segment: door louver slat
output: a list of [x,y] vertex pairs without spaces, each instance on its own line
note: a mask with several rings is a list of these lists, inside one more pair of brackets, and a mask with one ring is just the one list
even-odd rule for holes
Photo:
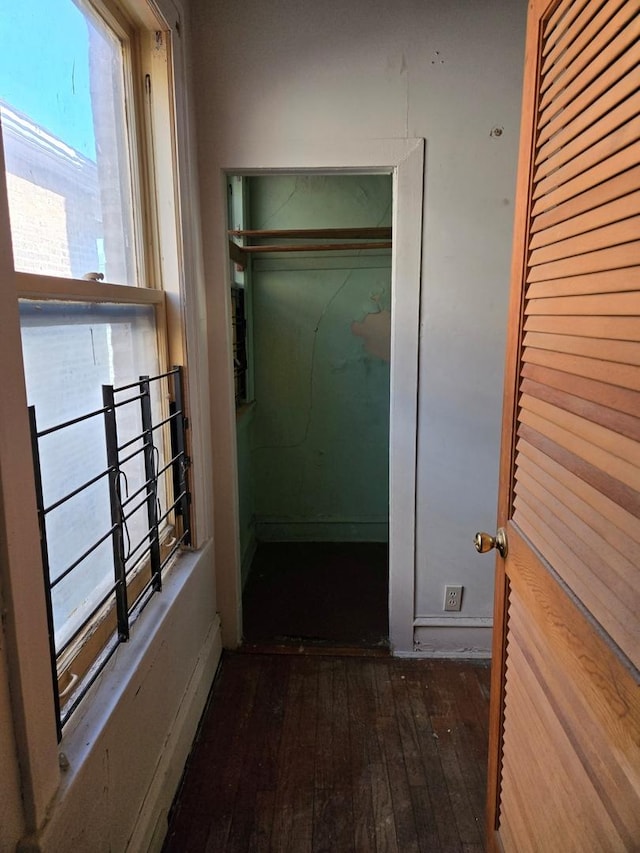
[[[537,181],[532,198],[537,199],[549,191],[559,187],[604,161],[613,154],[622,150],[634,143],[640,138],[640,118],[636,118],[623,124],[602,138],[598,133],[598,139],[582,153],[561,166],[544,179]],[[606,173],[601,178],[609,177]]]
[[[579,521],[560,501],[553,498],[551,494],[540,487],[533,486],[538,496],[530,491],[521,483],[515,502],[514,521],[545,541],[545,550],[551,549],[554,566],[598,621],[607,622],[613,626],[612,638],[627,654],[635,648],[640,640],[639,632],[632,618],[640,598],[638,591],[629,587],[624,575],[624,567],[618,571],[613,551],[585,524]],[[606,551],[610,557],[604,565],[597,555]],[[580,556],[582,562],[580,571],[576,570],[575,554]]]
[[615,411],[606,406],[563,391],[559,391],[550,385],[544,384],[527,379],[523,379],[521,385],[521,391],[523,395],[527,395],[546,402],[607,428],[621,435],[640,442],[640,421],[636,418],[619,411]]
[[[626,48],[633,44],[640,35],[640,21],[637,16],[637,6],[634,0],[627,0],[622,9],[613,16],[595,36],[582,34],[565,56],[565,61],[571,60],[571,64],[567,66],[561,75],[552,82],[549,77],[539,108],[543,111],[553,99],[555,110],[563,107],[589,84],[602,70],[607,68]],[[612,37],[617,34],[615,41],[611,41]],[[590,65],[593,61],[598,65]]]
[[[618,293],[594,293],[566,296],[555,298],[530,298],[524,311],[527,316],[542,314],[551,315],[579,315],[583,314],[591,316],[614,317],[623,316],[636,317],[640,316],[640,295],[632,290],[628,292],[621,289]],[[625,270],[620,268],[620,274],[624,276]]]
[[[571,334],[605,339],[635,341],[639,341],[640,317],[614,316],[600,317],[561,315],[530,315],[525,318],[524,331],[533,331],[548,332],[556,334]],[[543,282],[536,285],[532,285],[531,289],[543,289],[549,284],[555,285],[555,283]],[[546,289],[541,295],[546,296]]]
[[589,458],[589,454],[601,455],[601,450],[615,457],[608,468],[609,473],[618,472],[619,479],[630,481],[629,485],[634,485],[640,475],[640,446],[635,440],[625,437],[621,431],[611,429],[574,413],[569,407],[561,407],[540,399],[523,394],[520,400],[522,410],[521,421],[533,426],[537,424],[538,431],[551,436],[560,443],[566,442],[569,449],[575,452],[583,446],[585,458]]
[[[598,228],[632,218],[640,207],[640,190],[628,194],[583,213],[541,230],[537,230],[530,242],[531,250],[580,235],[584,235]],[[637,231],[631,237],[637,236]],[[584,250],[581,243],[580,248]]]
[[577,17],[590,0],[577,0],[575,3],[570,0],[562,0],[558,5],[546,24],[544,35],[544,43],[542,51],[542,56],[547,56],[558,41],[566,32],[568,28]]
[[[542,67],[542,76],[543,80],[549,75],[553,76],[557,67],[566,68],[566,53],[585,30],[589,32],[588,26],[593,20],[598,10],[597,4],[583,0],[575,0],[567,6],[565,14],[558,27],[550,30],[544,41],[543,52],[544,61]],[[559,59],[564,61],[558,63]]]
[[[611,156],[565,183],[550,190],[547,194],[536,198],[532,208],[532,212],[534,216],[549,210],[565,201],[594,188],[616,175],[637,166],[640,161],[640,143],[634,142],[621,150],[617,150]],[[626,191],[629,192],[637,188],[637,184],[631,182]]]
[[[624,92],[625,97],[619,102],[613,90],[596,103],[587,113],[593,113],[594,121],[587,119],[579,126],[571,126],[569,130],[558,130],[555,135],[545,147],[548,151],[542,157],[536,173],[536,181],[555,173],[565,164],[575,165],[575,172],[583,171],[583,161],[590,165],[599,151],[595,143],[611,137],[611,129],[630,127],[629,133],[634,133],[634,126],[630,121],[636,113],[633,96],[627,97],[629,87],[640,85],[640,71],[636,71],[620,83],[620,87]],[[610,103],[616,104],[609,110]],[[580,154],[582,159],[575,162]]]
[[[635,517],[640,518],[640,497],[636,489],[630,487],[618,480],[603,469],[583,459],[579,455],[568,450],[529,426],[525,424],[521,424],[517,435],[526,441],[609,498]],[[544,550],[540,549],[545,557]]]
[[524,346],[532,348],[574,354],[606,361],[625,363],[640,366],[640,343],[633,341],[615,341],[564,335],[529,332],[524,336]]
[[[640,265],[640,240],[595,251],[589,251],[579,256],[565,258],[531,267],[526,281],[531,282],[548,280],[552,278],[560,278],[568,275],[583,274]],[[635,310],[628,313],[639,313]]]
[[585,191],[567,201],[562,202],[546,212],[538,215],[532,221],[530,231],[534,233],[576,216],[602,207],[616,199],[623,197],[629,192],[629,187],[640,186],[640,165],[606,180],[591,189]]
[[[539,149],[535,163],[540,163],[574,139],[588,127],[605,117],[615,127],[624,120],[613,114],[613,108],[633,93],[638,84],[638,61],[639,47],[636,43],[624,54],[599,78],[576,97],[567,99],[567,107],[552,115],[550,111],[556,108],[555,102],[549,108],[549,117],[545,122],[541,122],[537,145]],[[564,162],[568,159],[571,151],[576,149],[563,152]],[[552,166],[552,160],[546,170],[548,172]],[[593,135],[596,140],[601,137]]]
[[618,549],[622,548],[624,553],[628,553],[632,559],[636,557],[640,548],[640,518],[636,517],[597,489],[524,439],[518,439],[519,466],[527,470],[551,476],[571,494],[571,501],[583,503],[605,520]]
[[[584,233],[551,243],[546,246],[536,249],[532,249],[530,260],[531,266],[541,263],[580,255],[610,246],[634,241],[640,233],[640,216],[629,216],[628,218],[590,230]],[[640,209],[636,200],[635,210]],[[640,192],[636,195],[640,198]]]
[[522,366],[521,376],[523,380],[529,378],[559,390],[602,405],[637,418],[640,407],[640,393],[603,382],[570,374],[566,372],[547,368],[531,364],[526,364]]

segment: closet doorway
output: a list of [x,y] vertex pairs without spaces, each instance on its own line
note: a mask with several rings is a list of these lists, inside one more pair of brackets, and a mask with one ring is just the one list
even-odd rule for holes
[[384,648],[388,645],[389,415],[391,303],[391,247],[392,179],[391,174],[273,174],[228,178],[232,308],[237,425],[240,544],[242,559],[244,644]]

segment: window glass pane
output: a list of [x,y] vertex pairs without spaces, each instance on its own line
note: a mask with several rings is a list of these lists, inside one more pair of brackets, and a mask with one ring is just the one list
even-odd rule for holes
[[[154,309],[149,307],[22,301],[20,305],[22,336],[28,403],[35,406],[39,432],[103,407],[102,384],[119,386],[137,381],[140,375],[156,375],[158,370]],[[107,468],[103,415],[96,416],[39,439],[44,506],[50,506]],[[46,525],[51,581],[57,579],[112,527],[107,477],[103,478],[46,515]],[[52,598],[57,649],[72,635],[114,584],[112,540],[108,539],[53,588]],[[120,446],[141,432],[140,402],[136,400],[117,409],[118,442]],[[123,466],[122,489],[123,500],[145,485],[144,454],[139,453]],[[146,504],[127,521],[125,549],[128,553],[144,537],[147,527]],[[155,388],[152,400],[157,420],[166,400],[160,398],[162,383],[152,383]],[[154,435],[158,467],[165,463],[161,435]],[[118,395],[117,402],[137,396],[137,387]],[[133,569],[140,552],[130,560],[127,569]],[[125,456],[141,447],[140,442],[121,455]],[[164,507],[164,491],[157,496]],[[139,499],[131,502],[131,510],[139,503]]]
[[129,147],[126,124],[123,52],[121,41],[89,7],[73,0],[21,0],[17,3],[4,4],[0,18],[0,106],[15,266],[20,271],[81,279],[88,272],[100,272],[111,283],[137,284],[134,242]]

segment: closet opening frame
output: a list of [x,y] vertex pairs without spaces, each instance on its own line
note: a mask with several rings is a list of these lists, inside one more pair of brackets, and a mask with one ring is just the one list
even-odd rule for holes
[[[292,143],[273,147],[257,164],[238,150],[220,170],[220,223],[226,223],[226,188],[230,176],[248,177],[275,174],[391,174],[393,183],[392,250],[392,310],[389,442],[389,638],[392,654],[399,656],[414,656],[416,500],[416,484],[420,302],[425,145],[425,139],[392,139],[361,142]],[[221,448],[228,447],[230,451],[231,478],[225,478],[223,469],[217,473],[215,487],[218,495],[215,531],[218,598],[224,633],[224,644],[229,648],[238,647],[242,637],[242,594],[238,515],[237,454],[234,411],[222,409],[213,401],[213,430],[226,430],[227,434],[218,432]],[[230,281],[230,265],[236,262],[229,254],[229,226],[221,230],[227,249],[224,253],[225,273],[223,281]],[[229,382],[225,365],[216,364],[213,369],[212,388]],[[230,295],[225,287],[217,296],[225,300],[225,316],[230,317]],[[229,407],[234,404],[229,392]]]

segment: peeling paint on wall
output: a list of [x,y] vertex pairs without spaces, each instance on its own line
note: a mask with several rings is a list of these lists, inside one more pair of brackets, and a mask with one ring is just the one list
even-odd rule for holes
[[351,325],[351,330],[354,335],[362,338],[365,351],[369,354],[386,362],[390,362],[391,312],[386,310],[367,314],[362,322],[354,321]]

